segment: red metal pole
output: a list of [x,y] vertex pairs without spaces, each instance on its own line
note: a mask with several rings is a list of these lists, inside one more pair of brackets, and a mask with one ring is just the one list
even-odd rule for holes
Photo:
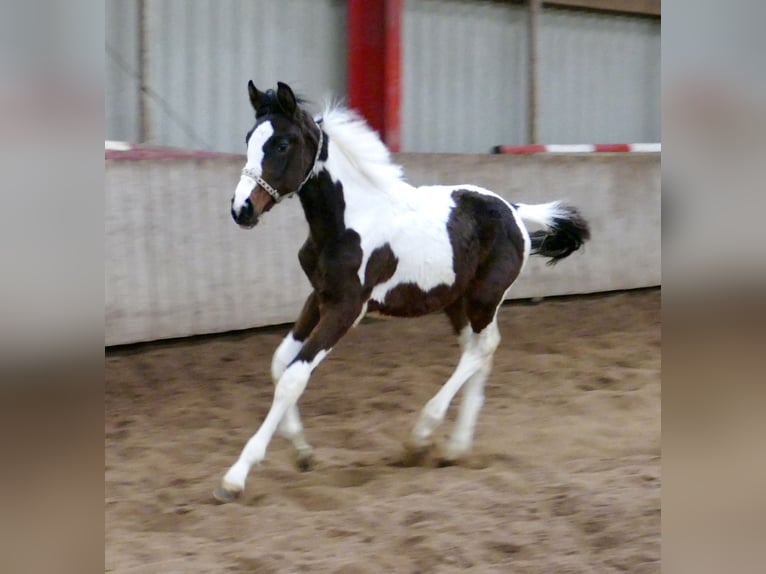
[[400,151],[400,115],[401,93],[401,40],[402,0],[386,0],[385,69],[385,142],[391,151],[396,152]]
[[348,100],[351,107],[357,110],[380,135],[383,140],[392,151],[399,151],[400,137],[401,60],[400,56],[402,0],[348,0],[347,5],[348,36],[347,83]]

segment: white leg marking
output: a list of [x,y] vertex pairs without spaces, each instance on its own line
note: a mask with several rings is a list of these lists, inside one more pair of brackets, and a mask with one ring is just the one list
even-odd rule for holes
[[456,460],[469,451],[471,447],[478,415],[484,402],[484,385],[492,367],[492,359],[488,358],[476,374],[471,377],[465,384],[459,412],[446,454],[447,460]]
[[243,491],[247,476],[252,466],[263,460],[267,448],[280,421],[284,416],[290,406],[294,406],[305,388],[311,373],[329,351],[320,351],[311,363],[303,361],[292,363],[284,372],[276,386],[272,405],[265,419],[256,433],[249,439],[236,463],[229,469],[223,479],[223,487],[231,491]]
[[363,304],[361,312],[354,322],[352,326],[352,328],[357,326],[361,321],[364,317],[367,311],[369,301],[367,301]]
[[495,318],[479,336],[479,344],[485,357],[483,364],[475,374],[466,382],[458,416],[449,444],[446,455],[448,459],[455,460],[469,451],[472,445],[478,415],[484,402],[484,385],[492,367],[494,353],[500,341],[500,335]]
[[279,381],[288,365],[293,361],[300,351],[303,346],[303,342],[297,341],[294,337],[291,331],[283,340],[275,352],[273,356],[271,368],[272,378],[275,384]]
[[[443,420],[450,403],[455,395],[468,380],[481,373],[499,343],[500,337],[495,321],[479,333],[474,333],[469,325],[464,328],[460,336],[461,345],[463,352],[457,367],[452,375],[432,399],[428,401],[422,411],[421,415],[412,432],[413,445],[418,447],[427,446],[431,435]],[[478,414],[481,404],[476,405],[479,395],[473,390],[470,402],[474,404],[470,409]]]
[[[275,385],[279,382],[287,367],[295,358],[303,346],[303,342],[296,340],[291,331],[283,340],[273,355],[271,370],[273,381]],[[305,439],[297,405],[294,405],[288,408],[279,426],[279,433],[292,442],[295,448],[301,453],[310,452],[310,447]]]
[[416,424],[412,431],[412,439],[414,446],[419,447],[427,446],[431,435],[442,421],[452,399],[469,377],[481,366],[482,360],[474,341],[476,336],[472,331],[470,326],[466,326],[460,334],[460,340],[462,352],[458,365],[452,375],[436,394],[426,403]]

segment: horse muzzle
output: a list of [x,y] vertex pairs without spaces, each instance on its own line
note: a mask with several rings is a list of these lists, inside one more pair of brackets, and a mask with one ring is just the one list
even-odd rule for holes
[[258,222],[258,216],[250,200],[246,199],[242,207],[238,211],[233,207],[234,200],[232,197],[232,203],[231,214],[233,219],[238,225],[244,229],[252,229]]

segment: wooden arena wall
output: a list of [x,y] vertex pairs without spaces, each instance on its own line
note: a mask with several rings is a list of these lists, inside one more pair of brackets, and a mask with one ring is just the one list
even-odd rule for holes
[[[245,232],[232,222],[228,206],[245,158],[233,155],[132,150],[106,153],[105,284],[105,342],[106,346],[226,331],[292,322],[310,289],[295,256],[308,230],[297,198],[284,202],[267,214],[256,228]],[[470,183],[485,186],[513,202],[539,203],[562,199],[579,207],[592,226],[592,240],[580,251],[553,267],[534,257],[508,295],[511,299],[587,293],[655,286],[661,283],[660,153],[593,154],[542,154],[523,156],[470,154],[399,154],[394,158],[404,166],[407,179],[413,184]]]

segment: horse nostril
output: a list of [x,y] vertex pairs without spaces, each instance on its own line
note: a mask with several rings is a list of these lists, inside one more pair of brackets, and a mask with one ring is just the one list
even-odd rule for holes
[[240,212],[241,217],[246,220],[251,220],[254,215],[254,209],[252,204],[249,199],[246,199],[242,208]]

